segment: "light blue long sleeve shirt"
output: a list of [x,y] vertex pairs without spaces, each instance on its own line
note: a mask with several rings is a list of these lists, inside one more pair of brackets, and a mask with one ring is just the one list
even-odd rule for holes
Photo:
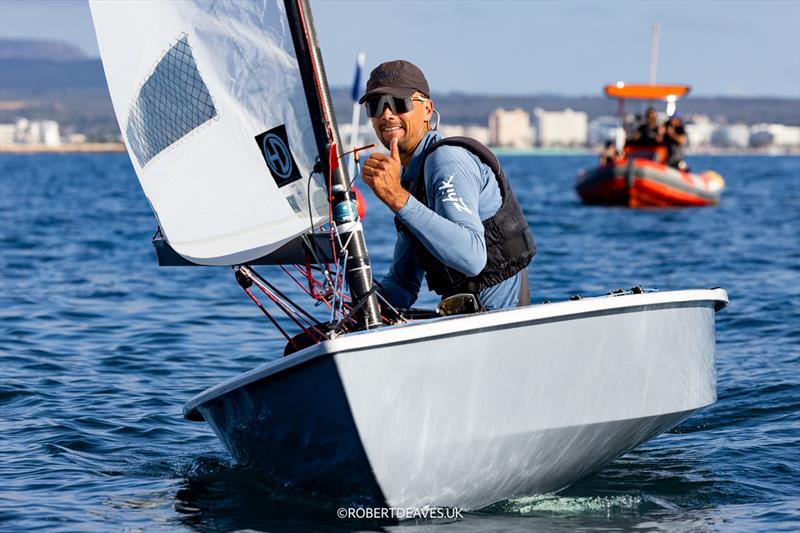
[[[475,276],[483,270],[487,260],[486,245],[482,221],[494,215],[501,208],[502,199],[496,178],[490,168],[481,162],[479,158],[465,148],[454,146],[442,146],[433,151],[425,163],[425,187],[429,208],[411,195],[407,202],[396,214],[403,223],[435,257],[447,266],[469,276]],[[382,281],[384,296],[396,307],[407,308],[412,306],[418,297],[424,272],[416,263],[410,241],[403,232],[398,232],[392,265],[387,275]],[[486,289],[480,293],[481,301],[487,309],[514,307],[518,304],[521,273]],[[403,168],[401,180],[407,188],[416,176],[428,147],[443,138],[439,132],[429,131],[418,145],[407,167]]]

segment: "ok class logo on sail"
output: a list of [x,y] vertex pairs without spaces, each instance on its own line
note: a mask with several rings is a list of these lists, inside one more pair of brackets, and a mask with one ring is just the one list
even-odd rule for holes
[[282,124],[260,134],[255,137],[263,157],[272,176],[279,188],[293,182],[302,179],[294,158],[290,149],[285,125]]

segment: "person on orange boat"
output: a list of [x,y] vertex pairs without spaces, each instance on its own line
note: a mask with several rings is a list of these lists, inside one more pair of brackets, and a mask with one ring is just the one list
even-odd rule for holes
[[688,136],[685,130],[682,119],[676,111],[665,123],[665,132],[664,139],[668,152],[667,161],[667,165],[686,171],[689,168],[683,158],[684,154],[684,147],[688,140]]
[[600,166],[604,166],[608,165],[613,164],[615,160],[619,158],[619,154],[614,141],[607,141],[604,147],[600,153]]
[[665,130],[664,126],[658,123],[658,116],[656,110],[652,107],[648,107],[645,114],[645,122],[638,127],[633,133],[630,138],[628,144],[642,146],[658,146],[663,145]]

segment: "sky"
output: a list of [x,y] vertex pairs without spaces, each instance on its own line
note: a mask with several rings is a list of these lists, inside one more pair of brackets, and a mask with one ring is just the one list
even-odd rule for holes
[[[433,0],[311,0],[315,24],[329,80],[331,86],[350,86],[357,52],[365,51],[368,69],[385,60],[404,58],[415,62],[427,75],[433,92],[506,95],[551,93],[569,95],[599,95],[603,84],[617,81],[648,82],[652,23],[660,22],[658,82],[691,84],[695,96],[775,96],[800,98],[800,0],[655,1]],[[0,0],[0,35],[4,38],[42,38],[69,41],[91,56],[99,55],[86,0]]]

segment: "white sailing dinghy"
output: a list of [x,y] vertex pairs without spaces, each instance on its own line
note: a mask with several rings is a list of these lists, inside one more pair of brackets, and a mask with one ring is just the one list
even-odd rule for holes
[[[728,303],[724,289],[647,293],[640,291],[470,315],[407,320],[384,326],[347,174],[338,162],[342,154],[309,8],[305,0],[197,2],[91,2],[91,9],[114,106],[135,171],[159,222],[154,240],[160,265],[232,265],[238,282],[289,341],[291,355],[270,362],[201,393],[186,404],[183,414],[191,420],[206,420],[235,459],[295,488],[372,505],[399,507],[445,506],[474,509],[511,497],[560,489],[715,402],[715,313]],[[252,267],[259,264],[280,264],[316,300],[330,308],[330,320],[322,323],[298,307]],[[276,320],[254,294],[260,290],[288,319]],[[291,321],[305,331],[298,338],[286,332]]]

